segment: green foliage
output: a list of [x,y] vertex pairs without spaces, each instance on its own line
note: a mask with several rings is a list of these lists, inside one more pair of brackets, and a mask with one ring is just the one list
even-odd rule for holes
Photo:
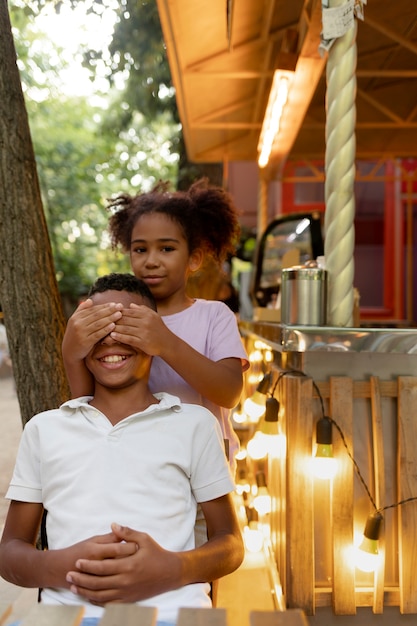
[[173,124],[170,112],[162,112],[150,118],[129,106],[124,93],[114,87],[100,96],[97,105],[92,98],[68,95],[63,90],[61,75],[66,68],[65,55],[37,29],[34,18],[37,1],[22,5],[22,0],[13,0],[10,10],[21,78],[25,95],[43,202],[53,253],[57,278],[66,313],[70,313],[96,276],[109,271],[129,270],[128,260],[110,250],[106,231],[108,216],[105,206],[108,198],[122,191],[130,193],[148,189],[160,178],[171,180],[175,186],[178,162],[173,139],[178,133],[178,125]]
[[152,118],[160,112],[167,112],[171,114],[174,120],[178,120],[178,116],[175,99],[175,92],[172,86],[172,81],[164,44],[157,6],[155,0],[143,0],[139,3],[135,0],[124,0],[121,4],[121,9],[119,14],[110,48],[112,60],[111,69],[113,74],[120,71],[128,72],[129,78],[126,85],[125,98],[131,109],[141,111],[147,118]]

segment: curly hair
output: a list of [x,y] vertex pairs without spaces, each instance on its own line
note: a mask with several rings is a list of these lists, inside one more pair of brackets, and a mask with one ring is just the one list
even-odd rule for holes
[[131,237],[134,226],[141,216],[152,213],[163,213],[175,222],[181,229],[187,241],[190,254],[197,248],[201,248],[207,256],[221,263],[229,254],[233,254],[239,239],[240,229],[237,209],[230,194],[220,187],[209,185],[208,179],[204,178],[197,181],[186,191],[169,191],[169,183],[161,181],[149,192],[134,195],[121,194],[110,201],[107,208],[113,212],[109,220],[109,231],[113,248],[120,246],[124,252],[130,251]]

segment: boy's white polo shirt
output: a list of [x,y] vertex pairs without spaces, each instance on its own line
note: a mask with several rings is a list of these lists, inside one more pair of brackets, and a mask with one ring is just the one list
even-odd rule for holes
[[[42,502],[48,511],[47,528],[49,547],[55,549],[71,545],[93,535],[109,533],[112,521],[148,533],[166,549],[175,551],[190,550],[194,545],[194,531],[196,503],[214,499],[234,490],[234,485],[223,450],[223,437],[216,418],[202,406],[181,403],[178,398],[165,393],[153,394],[160,401],[141,412],[133,414],[113,426],[101,412],[89,404],[89,397],[70,400],[57,409],[44,412],[32,418],[25,426],[12,479],[6,497],[17,501]],[[207,585],[197,584],[157,596],[144,604],[158,607],[158,620],[175,620],[179,606],[207,606]],[[66,590],[47,590],[43,591],[43,602],[79,603],[81,599]],[[85,616],[101,615],[102,609],[88,604]]]

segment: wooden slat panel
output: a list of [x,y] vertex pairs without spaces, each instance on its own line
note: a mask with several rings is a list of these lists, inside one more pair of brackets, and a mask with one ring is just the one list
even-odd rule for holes
[[79,605],[45,605],[40,603],[33,606],[29,612],[21,622],[21,626],[79,626],[81,623],[84,611],[83,607]]
[[[353,566],[346,557],[346,546],[353,546],[353,516],[354,504],[353,481],[354,474],[352,462],[340,437],[334,432],[333,442],[334,454],[338,461],[338,470],[334,479],[332,503],[333,535],[333,608],[336,615],[356,614],[355,591],[355,574]],[[347,377],[332,377],[330,381],[330,415],[340,427],[344,435],[346,443],[352,453],[353,447],[353,388],[352,379]]]
[[[398,476],[398,496],[400,500],[417,496],[417,454],[416,450],[417,430],[416,410],[417,406],[417,378],[411,377],[398,377],[398,462],[397,466]],[[399,556],[400,607],[401,613],[417,613],[417,508],[416,503],[402,505],[398,508]]]
[[284,611],[271,612],[259,611],[255,611],[251,612],[249,618],[250,622],[250,626],[308,626],[308,621],[303,611],[299,609],[291,609]]
[[312,451],[312,382],[310,378],[304,378],[287,376],[283,381],[285,388],[285,404],[287,431],[287,499],[286,505],[287,517],[287,565],[286,574],[287,584],[285,594],[289,608],[301,608],[309,615],[314,614],[314,543],[313,520],[313,482],[310,466]]
[[[374,456],[373,457],[375,481],[375,502],[378,509],[385,505],[385,469],[384,454],[383,435],[382,412],[380,386],[380,380],[376,377],[371,377],[371,403],[372,425],[373,447]],[[384,534],[383,532],[379,542],[379,547],[380,557],[378,570],[374,573],[374,587],[373,612],[377,614],[383,613],[384,599],[385,567],[385,547]]]
[[107,604],[104,615],[100,621],[98,626],[155,626],[157,619],[157,609],[152,607],[142,606],[134,604]]
[[205,609],[201,608],[181,608],[179,611],[178,618],[176,626],[227,626],[227,619],[226,610],[222,608]]
[[0,602],[0,625],[4,623],[5,620],[11,612],[11,604],[4,602]]

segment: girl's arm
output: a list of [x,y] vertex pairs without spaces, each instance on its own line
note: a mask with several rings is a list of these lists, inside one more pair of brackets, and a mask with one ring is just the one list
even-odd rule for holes
[[84,363],[84,359],[96,343],[112,331],[115,327],[115,323],[121,316],[121,305],[116,303],[93,306],[91,298],[81,303],[68,321],[62,344],[62,354],[65,368],[70,387],[72,397],[77,397],[93,394],[93,381],[89,372]]
[[215,404],[227,408],[234,408],[239,401],[243,386],[243,377],[241,360],[237,358],[227,358],[215,362],[195,350],[188,344],[173,334],[170,342],[166,343],[160,355],[167,363],[195,389],[203,396]]
[[243,385],[242,364],[240,358],[227,358],[217,361],[213,361],[196,350],[183,340],[169,330],[159,315],[146,306],[133,306],[129,309],[124,309],[122,318],[117,322],[115,330],[110,334],[115,340],[126,343],[142,350],[148,354],[155,356],[159,356],[169,365],[191,386],[200,394],[215,404],[227,408],[233,408],[239,401]]
[[207,523],[209,540],[203,546],[184,552],[171,552],[164,549],[147,534],[125,527],[113,525],[113,530],[121,541],[135,542],[138,546],[138,551],[131,557],[106,561],[80,560],[76,562],[77,570],[69,572],[68,579],[72,582],[71,591],[92,602],[103,603],[116,601],[123,602],[135,602],[194,583],[212,581],[228,574],[238,568],[244,557],[243,543],[231,496],[230,494],[201,504]]

